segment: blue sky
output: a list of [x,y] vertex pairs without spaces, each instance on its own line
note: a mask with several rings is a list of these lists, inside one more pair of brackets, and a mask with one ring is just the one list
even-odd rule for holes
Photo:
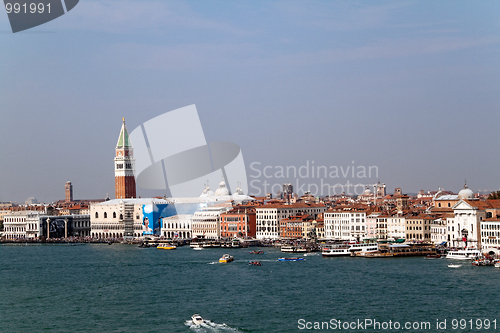
[[[370,179],[329,179],[333,183],[351,181],[368,183],[385,182],[390,193],[396,187],[402,187],[403,192],[444,189],[459,191],[465,179],[474,191],[500,189],[498,171],[500,156],[497,152],[500,94],[500,1],[447,1],[431,2],[406,1],[107,1],[83,0],[70,12],[52,22],[12,35],[5,11],[0,14],[0,180],[0,201],[22,201],[31,196],[45,202],[64,198],[64,182],[73,181],[75,198],[101,198],[114,195],[113,155],[123,116],[130,130],[162,113],[196,103],[207,141],[225,141],[240,144],[247,167],[255,161],[261,166],[302,166],[308,162],[326,166],[378,166],[378,176]],[[274,183],[293,182],[293,179],[270,179]],[[248,168],[249,180],[256,174]],[[320,179],[304,179],[312,184]]]

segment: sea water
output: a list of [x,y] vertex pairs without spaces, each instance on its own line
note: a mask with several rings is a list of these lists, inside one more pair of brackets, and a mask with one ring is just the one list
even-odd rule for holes
[[[0,245],[0,294],[1,332],[291,332],[316,331],[380,332],[400,330],[411,332],[449,332],[484,331],[487,323],[491,332],[500,331],[500,283],[500,269],[492,267],[475,267],[465,260],[460,268],[449,268],[450,259],[427,260],[421,257],[403,258],[324,258],[320,256],[306,256],[304,261],[278,262],[277,257],[304,255],[284,254],[275,248],[259,248],[266,252],[262,255],[249,254],[250,249],[205,249],[197,252],[186,246],[169,251],[122,244],[86,244],[74,246],[64,244],[36,245]],[[226,252],[236,257],[234,262],[222,264],[217,261]],[[190,318],[195,312],[207,320],[204,324],[194,325]],[[261,261],[263,266],[251,266],[248,261]]]

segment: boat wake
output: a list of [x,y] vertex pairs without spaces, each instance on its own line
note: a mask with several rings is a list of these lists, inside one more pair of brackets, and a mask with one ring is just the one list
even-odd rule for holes
[[211,320],[204,320],[204,322],[200,324],[194,324],[192,320],[186,320],[185,325],[191,327],[189,328],[195,332],[203,333],[207,332],[242,332],[237,329],[229,326],[224,323],[222,324],[215,323],[210,321]]

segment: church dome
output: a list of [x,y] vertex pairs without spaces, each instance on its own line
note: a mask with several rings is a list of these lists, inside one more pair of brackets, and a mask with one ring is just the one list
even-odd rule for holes
[[210,188],[207,184],[201,195],[199,196],[202,197],[207,197],[214,196],[214,192],[210,190]]
[[472,190],[470,190],[466,184],[465,184],[463,189],[458,193],[458,198],[462,200],[464,199],[469,200],[467,199],[472,199],[474,198],[474,194]]
[[229,194],[229,192],[226,186],[224,181],[221,181],[219,185],[219,187],[215,192],[215,196],[228,196]]
[[372,193],[368,186],[367,186],[364,192],[365,197],[366,196],[370,196]]

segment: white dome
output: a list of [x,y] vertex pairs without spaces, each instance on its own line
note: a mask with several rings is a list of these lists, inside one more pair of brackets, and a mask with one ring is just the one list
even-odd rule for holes
[[229,194],[229,193],[228,189],[227,189],[224,181],[221,181],[219,185],[219,187],[215,192],[215,196],[228,196]]
[[367,196],[371,195],[372,194],[371,190],[367,187],[365,191],[364,190],[364,195]]
[[464,185],[464,187],[458,194],[458,198],[461,199],[472,199],[474,198],[474,194],[472,190],[469,189],[467,185]]

